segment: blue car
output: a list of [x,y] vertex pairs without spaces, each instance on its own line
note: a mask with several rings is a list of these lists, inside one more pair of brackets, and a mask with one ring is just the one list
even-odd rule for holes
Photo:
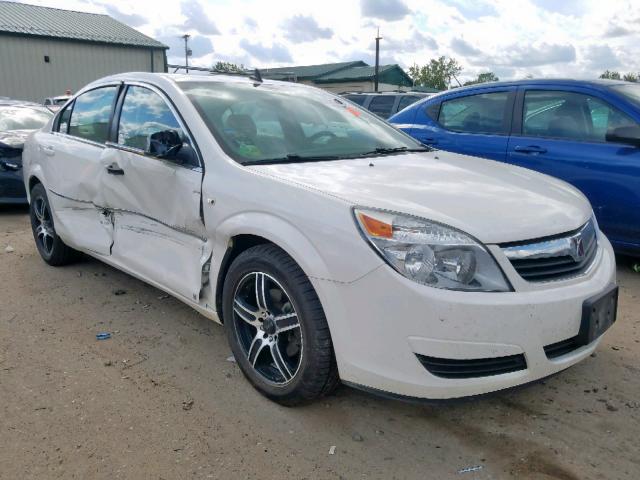
[[579,188],[590,200],[601,228],[608,236],[617,252],[640,256],[640,85],[622,81],[524,80],[520,81],[487,83],[451,90],[416,103],[396,114],[388,120],[423,143],[439,149],[491,159],[528,168],[560,178]]

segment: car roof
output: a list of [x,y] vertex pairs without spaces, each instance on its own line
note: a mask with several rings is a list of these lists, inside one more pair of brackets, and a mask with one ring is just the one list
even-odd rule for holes
[[433,95],[430,99],[444,95],[451,94],[479,89],[507,87],[514,86],[540,86],[551,85],[574,86],[610,87],[616,85],[624,85],[629,83],[622,80],[599,79],[583,80],[560,78],[547,78],[543,79],[527,79],[508,81],[504,81],[488,82],[453,88]]
[[[172,73],[129,72],[104,77],[93,82],[82,89],[83,91],[98,85],[111,82],[144,82],[160,86],[169,83],[175,84],[185,82],[222,83],[242,83],[253,84],[257,81],[251,77],[243,75],[230,75],[217,73],[205,75],[196,75]],[[318,88],[309,85],[275,80],[271,80],[264,78],[261,84],[272,85],[294,86],[302,88]]]
[[5,98],[0,98],[0,106],[4,107],[8,106],[15,107],[23,107],[36,108],[42,110],[48,110],[38,103],[27,101],[7,99]]

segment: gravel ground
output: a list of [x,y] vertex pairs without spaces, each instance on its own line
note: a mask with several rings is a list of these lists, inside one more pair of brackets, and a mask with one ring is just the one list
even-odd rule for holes
[[[592,358],[541,383],[471,401],[429,405],[415,405],[382,399],[344,387],[327,399],[302,408],[288,409],[269,402],[254,391],[229,358],[230,353],[222,328],[171,297],[127,275],[89,258],[64,269],[45,266],[35,250],[25,209],[0,209],[0,478],[161,479],[195,478],[300,479],[428,479],[640,479],[640,275],[631,271],[629,259],[619,258],[620,307],[618,320]],[[95,335],[103,330],[114,333],[110,340],[97,341]]]

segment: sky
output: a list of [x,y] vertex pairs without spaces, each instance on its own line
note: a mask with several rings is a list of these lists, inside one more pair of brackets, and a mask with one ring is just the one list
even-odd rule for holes
[[455,58],[464,68],[459,80],[471,79],[481,72],[493,71],[501,79],[516,79],[528,76],[594,78],[606,69],[627,72],[640,72],[640,0],[320,0],[187,0],[164,2],[157,0],[30,0],[25,3],[98,13],[105,13],[168,45],[168,62],[184,64],[184,45],[180,35],[190,33],[193,65],[209,67],[218,61],[228,61],[250,67],[266,67],[313,64],[360,60],[374,64],[376,31],[380,29],[381,64],[397,63],[406,68],[415,64],[421,65],[441,55]]

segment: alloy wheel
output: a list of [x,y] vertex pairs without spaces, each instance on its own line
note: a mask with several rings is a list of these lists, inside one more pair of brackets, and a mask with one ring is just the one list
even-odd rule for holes
[[37,241],[45,255],[50,256],[53,250],[55,238],[55,233],[49,208],[44,198],[39,197],[34,200],[33,210],[35,219],[35,230]]
[[300,369],[303,353],[303,339],[299,316],[289,295],[279,282],[265,272],[251,272],[241,279],[234,293],[233,314],[235,332],[241,348],[250,366],[267,382],[279,386],[285,385],[292,381]]

